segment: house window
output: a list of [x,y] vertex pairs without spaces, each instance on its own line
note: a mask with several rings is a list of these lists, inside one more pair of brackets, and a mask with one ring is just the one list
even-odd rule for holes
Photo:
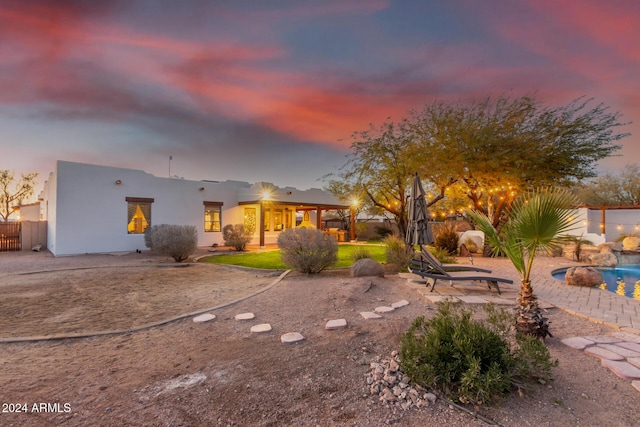
[[155,200],[151,198],[146,198],[126,197],[127,207],[127,230],[128,234],[143,234],[147,228],[151,225],[151,205]]
[[256,231],[256,219],[257,217],[256,212],[256,208],[245,208],[244,211],[244,223],[245,229]]
[[283,221],[283,213],[282,209],[277,209],[275,210],[274,211],[274,230],[277,231],[282,231],[284,226]]
[[221,202],[210,202],[204,201],[204,232],[221,232],[221,210],[223,203]]

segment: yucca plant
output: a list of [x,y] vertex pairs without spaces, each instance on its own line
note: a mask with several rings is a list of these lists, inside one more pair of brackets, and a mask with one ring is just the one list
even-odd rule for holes
[[550,335],[547,320],[543,317],[531,284],[531,274],[536,253],[540,250],[548,250],[557,247],[561,240],[561,235],[576,227],[577,222],[574,210],[578,203],[577,198],[567,190],[544,187],[529,191],[516,199],[506,222],[500,233],[495,229],[487,216],[480,212],[471,210],[467,212],[476,224],[476,227],[485,233],[487,243],[492,247],[493,252],[506,255],[519,273],[521,282],[520,292],[518,298],[518,311],[516,326],[518,332],[543,338]]

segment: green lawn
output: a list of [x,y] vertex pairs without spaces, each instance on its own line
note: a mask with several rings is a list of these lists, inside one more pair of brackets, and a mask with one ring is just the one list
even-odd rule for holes
[[[282,263],[279,249],[274,251],[256,252],[249,252],[237,254],[215,255],[202,258],[201,262],[232,265],[264,269],[288,269],[288,267]],[[338,259],[334,268],[342,268],[351,266],[353,262],[351,255],[356,248],[366,248],[372,258],[379,262],[385,262],[385,247],[382,245],[355,245],[345,244],[338,246]]]

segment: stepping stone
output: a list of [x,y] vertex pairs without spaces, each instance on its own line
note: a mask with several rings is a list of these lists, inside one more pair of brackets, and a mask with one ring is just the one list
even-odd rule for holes
[[461,301],[457,298],[452,296],[447,296],[435,295],[430,293],[424,295],[427,300],[434,304],[442,303],[445,302],[458,303]]
[[370,312],[366,311],[364,312],[360,312],[360,314],[363,318],[368,320],[373,319],[379,319],[383,317],[373,312]]
[[292,332],[284,334],[281,337],[281,342],[284,343],[294,343],[305,339],[305,337],[301,334],[297,332]]
[[486,304],[489,302],[488,301],[482,298],[475,296],[458,296],[457,298],[461,301],[470,304]]
[[272,328],[270,324],[266,323],[267,324],[260,324],[252,326],[250,330],[253,333],[259,333],[268,332],[272,330]]
[[401,300],[391,304],[391,307],[395,309],[396,309],[409,305],[409,302],[405,300]]
[[612,335],[617,338],[618,338],[623,341],[632,342],[640,344],[640,335],[638,335],[626,332],[617,332]]
[[378,307],[377,307],[373,310],[377,313],[384,313],[391,312],[395,310],[393,307],[385,306],[380,306]]
[[603,359],[602,361],[602,365],[607,367],[618,376],[625,379],[640,379],[640,369],[626,362],[620,361],[607,360]]
[[602,348],[597,346],[593,346],[595,347],[591,347],[584,349],[585,353],[599,358],[605,360],[619,361],[624,360],[624,357],[618,354]]
[[246,313],[237,314],[235,317],[236,322],[237,321],[246,320],[251,320],[255,318],[255,314],[250,312],[248,312]]
[[587,347],[591,346],[595,344],[593,341],[586,339],[582,337],[570,337],[572,338],[568,338],[561,340],[562,343],[572,348],[580,350],[584,350]]
[[640,357],[640,352],[637,352],[618,345],[622,343],[618,343],[614,344],[599,344],[599,347],[601,347],[625,357],[625,358],[634,357]]
[[330,330],[341,329],[346,327],[348,322],[344,319],[336,319],[334,320],[329,320],[326,324],[325,329]]
[[639,380],[635,380],[631,382],[632,386],[637,390],[640,391],[640,382]]
[[640,344],[633,342],[620,342],[615,344],[615,345],[640,353]]
[[489,296],[485,296],[484,299],[491,303],[498,305],[515,305],[516,302],[515,299],[508,299],[500,297]]
[[637,367],[640,368],[640,357],[634,357],[632,358],[627,358],[627,362],[628,362]]
[[193,321],[197,323],[206,322],[215,319],[216,317],[215,315],[208,313],[204,313],[206,314],[203,314],[193,318]]
[[585,336],[584,338],[588,339],[596,343],[601,344],[610,344],[620,342],[621,340],[613,336],[599,335],[601,336]]
[[543,300],[538,300],[538,304],[539,308],[546,310],[548,309],[555,308],[555,305]]

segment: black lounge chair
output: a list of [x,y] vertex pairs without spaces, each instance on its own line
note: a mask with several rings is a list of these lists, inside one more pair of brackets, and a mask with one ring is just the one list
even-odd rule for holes
[[439,261],[424,245],[421,245],[420,259],[418,261],[422,263],[419,266],[416,262],[416,267],[420,267],[422,269],[430,269],[428,268],[437,269],[438,267],[441,269],[448,272],[463,271],[472,271],[488,273],[493,272],[489,269],[482,268],[472,265],[450,264],[444,264]]
[[483,275],[482,272],[466,271],[446,271],[437,265],[429,264],[426,269],[424,260],[412,260],[409,267],[409,271],[422,277],[431,279],[433,282],[431,286],[431,291],[432,293],[438,280],[449,280],[452,287],[454,281],[486,281],[490,290],[493,284],[496,289],[499,296],[501,293],[498,283],[502,283],[513,284],[513,280],[491,276],[487,274]]

